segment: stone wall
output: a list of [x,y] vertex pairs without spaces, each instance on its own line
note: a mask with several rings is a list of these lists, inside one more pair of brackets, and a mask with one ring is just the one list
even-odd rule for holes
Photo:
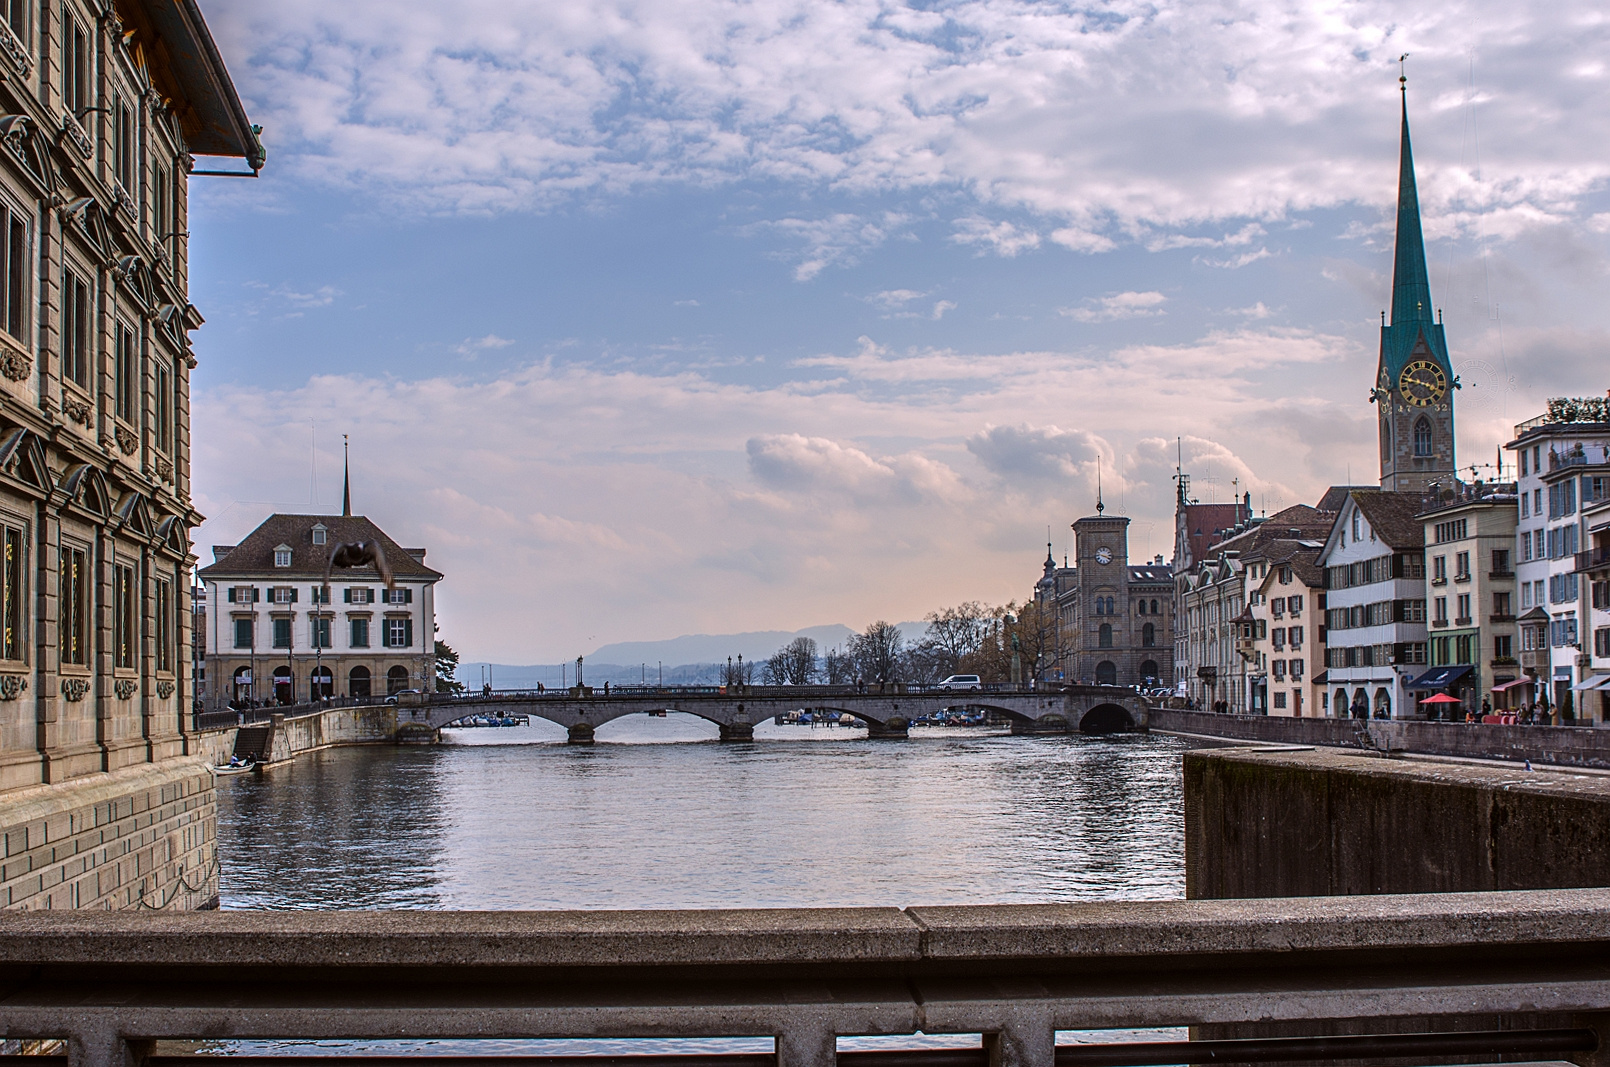
[[1610,886],[1610,776],[1502,766],[1401,759],[1332,750],[1258,750],[1242,748],[1189,752],[1184,759],[1187,897],[1228,898],[1537,889]]
[[1300,744],[1470,758],[1567,765],[1610,769],[1610,729],[1586,727],[1511,726],[1406,720],[1366,720],[1233,715],[1160,708],[1152,708],[1149,727],[1156,731],[1277,744]]
[[215,907],[218,899],[218,858],[216,836],[216,799],[212,773],[202,760],[188,758],[157,765],[141,765],[58,784],[33,787],[8,794],[0,805],[0,832],[5,846],[0,876],[0,907],[12,909],[192,910]]

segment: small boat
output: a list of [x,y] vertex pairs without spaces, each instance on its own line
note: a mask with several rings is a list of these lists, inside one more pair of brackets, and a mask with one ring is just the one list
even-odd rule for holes
[[215,775],[224,776],[241,774],[256,770],[258,765],[255,761],[249,760],[238,764],[233,763],[212,768]]

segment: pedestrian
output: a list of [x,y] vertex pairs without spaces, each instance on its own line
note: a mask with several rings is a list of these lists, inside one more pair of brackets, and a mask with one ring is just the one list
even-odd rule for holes
[[1491,705],[1489,700],[1483,699],[1481,707],[1483,718],[1492,713]]

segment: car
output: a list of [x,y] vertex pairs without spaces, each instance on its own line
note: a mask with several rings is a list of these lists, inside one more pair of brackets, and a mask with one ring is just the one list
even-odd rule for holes
[[982,684],[980,676],[975,674],[960,674],[950,676],[937,683],[936,688],[942,690],[982,690]]

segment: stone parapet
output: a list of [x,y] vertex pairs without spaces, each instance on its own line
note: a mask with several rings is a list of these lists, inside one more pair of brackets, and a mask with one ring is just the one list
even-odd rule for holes
[[219,891],[214,776],[203,761],[191,759],[156,765],[139,765],[56,784],[15,791],[0,798],[0,836],[5,856],[0,871],[0,908],[20,910],[101,909],[197,910],[216,906]]

